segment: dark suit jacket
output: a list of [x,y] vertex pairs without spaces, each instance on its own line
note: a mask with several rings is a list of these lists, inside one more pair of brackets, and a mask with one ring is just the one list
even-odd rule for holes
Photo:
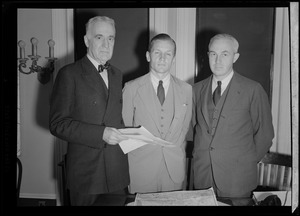
[[212,177],[214,177],[216,184],[220,190],[232,196],[249,192],[257,186],[257,164],[270,148],[274,134],[270,107],[267,95],[260,84],[241,75],[235,72],[227,88],[229,87],[227,95],[223,105],[220,109],[219,115],[216,118],[217,125],[212,125],[208,113],[208,105],[212,100],[211,80],[212,76],[194,85],[194,101],[193,122],[196,123],[195,130],[193,158],[194,162],[194,182],[196,188],[206,188],[212,186]]
[[80,60],[64,67],[60,70],[56,78],[51,98],[50,117],[50,130],[53,135],[68,142],[67,163],[67,184],[69,189],[82,193],[89,194],[98,194],[110,192],[122,189],[128,186],[129,182],[128,163],[127,155],[122,152],[119,145],[108,145],[102,140],[104,128],[107,126],[118,128],[124,127],[122,116],[122,73],[116,68],[112,66],[108,71],[109,89],[109,98],[107,99],[106,87],[101,77],[86,55]]

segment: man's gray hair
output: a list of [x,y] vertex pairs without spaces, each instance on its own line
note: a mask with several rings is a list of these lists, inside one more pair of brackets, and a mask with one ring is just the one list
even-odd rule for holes
[[237,40],[232,35],[226,34],[218,34],[216,35],[210,39],[210,42],[208,46],[209,49],[211,45],[215,40],[222,39],[227,39],[231,41],[232,41],[234,51],[236,52],[234,53],[238,53],[239,44]]
[[105,22],[110,23],[113,27],[115,30],[115,21],[111,18],[104,16],[98,16],[94,17],[90,19],[89,20],[86,24],[86,34],[87,34],[91,25],[97,22]]

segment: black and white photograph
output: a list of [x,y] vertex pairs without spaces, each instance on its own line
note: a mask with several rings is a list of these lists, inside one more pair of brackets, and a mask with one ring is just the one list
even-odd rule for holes
[[[76,215],[127,215],[186,214],[191,210],[213,215],[222,213],[232,215],[299,215],[299,125],[299,3],[291,1],[249,2],[230,1],[218,2],[201,1],[189,2],[165,1],[160,4],[145,1],[103,2],[99,1],[41,2],[12,2],[2,2],[2,56],[6,59],[2,63],[2,108],[3,131],[1,188],[3,196],[1,215],[51,215],[55,214]],[[17,60],[17,71],[12,70],[9,66],[16,63],[12,59]]]

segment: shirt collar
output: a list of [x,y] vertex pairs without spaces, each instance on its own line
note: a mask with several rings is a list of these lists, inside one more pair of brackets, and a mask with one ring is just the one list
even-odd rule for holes
[[229,74],[227,74],[229,75],[222,80],[218,80],[213,74],[213,79],[214,85],[217,85],[217,81],[222,81],[222,88],[227,86],[231,79],[234,73],[233,69]]
[[[158,85],[160,80],[162,79],[158,79],[152,72],[150,72],[151,80],[155,85]],[[168,74],[163,80],[162,78],[163,84],[164,86],[168,84],[170,81],[170,74]]]
[[95,67],[98,72],[98,67],[99,63],[88,54],[87,55],[88,59],[90,60]]

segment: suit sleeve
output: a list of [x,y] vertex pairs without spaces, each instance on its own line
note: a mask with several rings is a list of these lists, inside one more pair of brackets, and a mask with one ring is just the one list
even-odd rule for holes
[[274,136],[274,131],[272,122],[272,118],[270,106],[267,94],[266,93],[260,84],[258,84],[254,91],[250,112],[254,130],[254,140],[256,147],[257,162],[258,161],[260,161],[268,151],[272,144],[272,140]]
[[71,72],[73,72],[64,68],[59,71],[53,89],[50,101],[50,124],[49,126],[51,133],[61,139],[65,140],[70,143],[75,143],[88,146],[94,148],[103,148],[105,143],[102,138],[105,126],[98,125],[96,124],[92,124],[78,120],[72,117],[72,114],[74,110],[75,96],[75,79]]
[[130,127],[134,126],[133,117],[134,119],[134,111],[133,96],[132,90],[129,84],[127,83],[126,83],[123,90],[123,102],[122,115],[124,123],[126,127]]

